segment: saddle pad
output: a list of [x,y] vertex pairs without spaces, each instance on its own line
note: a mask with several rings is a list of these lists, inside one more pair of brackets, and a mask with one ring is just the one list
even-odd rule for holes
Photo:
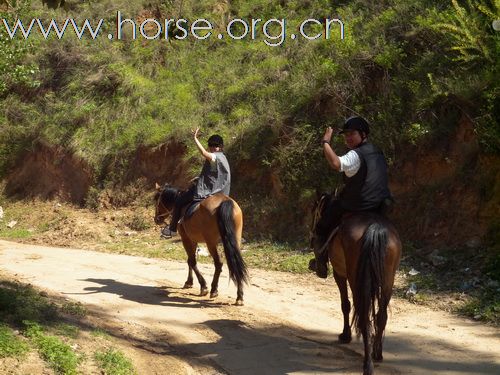
[[198,207],[201,202],[202,201],[192,201],[187,207],[183,216],[183,220],[188,220],[193,214]]

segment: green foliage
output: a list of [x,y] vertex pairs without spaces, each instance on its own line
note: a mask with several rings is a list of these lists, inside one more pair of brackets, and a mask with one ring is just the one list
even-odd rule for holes
[[3,281],[0,285],[0,321],[20,325],[25,320],[40,322],[44,322],[53,321],[57,316],[57,307],[49,302],[31,287],[20,284],[7,282]]
[[98,337],[106,339],[110,339],[111,337],[109,333],[108,333],[104,330],[98,328],[91,331],[91,335],[95,337]]
[[78,337],[80,331],[79,328],[73,325],[68,324],[64,323],[60,323],[55,326],[55,332],[59,335],[68,337],[73,339]]
[[61,307],[61,311],[67,314],[76,316],[83,317],[87,315],[87,311],[85,307],[79,302],[75,302],[69,301],[64,303]]
[[303,253],[299,251],[291,251],[290,246],[267,241],[262,241],[258,242],[255,242],[245,247],[244,257],[246,262],[249,266],[263,269],[287,272],[300,273],[306,273],[310,272],[308,269],[309,260],[315,256],[311,253]]
[[[26,41],[19,38],[10,39],[9,35],[3,24],[0,26],[0,98],[3,97],[10,87],[17,85],[25,86],[32,89],[38,87],[40,83],[36,78],[38,71],[37,65],[26,61],[26,57],[33,52],[36,46],[34,42],[30,41]],[[0,11],[0,18],[4,20],[10,25],[12,30],[16,19],[30,15],[31,0],[21,0],[13,3],[14,8],[8,8],[7,11]]]
[[497,215],[491,222],[486,237],[487,252],[487,256],[485,257],[483,271],[487,275],[493,280],[500,283],[500,217],[497,213]]
[[459,312],[474,319],[489,322],[498,325],[500,324],[500,292],[489,289],[480,294],[480,296],[474,297],[466,304],[458,309]]
[[150,228],[151,227],[150,220],[148,221],[143,215],[139,214],[134,214],[131,219],[129,223],[127,224],[130,229],[137,231],[142,231]]
[[9,357],[20,357],[24,355],[28,350],[28,345],[19,338],[14,335],[12,329],[0,323],[0,358]]
[[77,374],[77,368],[79,360],[78,356],[73,351],[70,346],[59,339],[59,338],[45,334],[42,327],[36,323],[28,321],[25,321],[26,328],[25,335],[33,341],[38,349],[42,357],[58,374],[71,375]]
[[87,195],[85,202],[85,206],[89,209],[94,211],[98,211],[100,207],[99,196],[100,190],[94,187],[91,187],[88,192]]
[[0,237],[8,239],[23,239],[31,237],[33,234],[32,232],[26,229],[22,228],[9,228],[5,227],[7,228],[0,228]]
[[96,352],[94,356],[100,368],[105,375],[132,375],[137,374],[133,366],[131,361],[120,351],[109,347],[106,351],[100,351]]
[[[63,146],[89,162],[96,172],[99,185],[121,183],[138,146],[156,146],[172,139],[190,144],[186,157],[193,176],[199,169],[197,151],[190,143],[189,130],[200,125],[204,136],[216,131],[225,137],[231,164],[253,163],[262,181],[270,175],[280,186],[284,196],[292,197],[289,209],[303,210],[310,200],[302,194],[316,189],[332,191],[339,181],[328,169],[318,142],[326,126],[339,127],[345,118],[355,113],[365,116],[373,125],[372,138],[393,162],[399,147],[407,143],[418,144],[450,134],[459,116],[464,115],[473,120],[483,150],[494,153],[500,151],[499,62],[500,34],[492,30],[491,21],[499,16],[498,0],[433,1],[421,0],[375,2],[362,0],[334,3],[325,0],[309,2],[230,1],[161,1],[137,2],[109,1],[71,2],[72,15],[79,19],[105,19],[111,26],[117,9],[132,19],[145,9],[163,17],[206,18],[214,21],[218,33],[233,17],[287,18],[287,33],[295,32],[303,19],[337,15],[345,24],[346,37],[308,41],[288,38],[281,47],[266,47],[261,31],[256,40],[155,40],[78,40],[74,37],[49,40],[33,36],[31,46],[20,40],[0,44],[0,52],[7,51],[11,57],[0,59],[0,81],[6,85],[0,96],[0,175],[5,175],[24,151],[37,141]],[[48,10],[39,6],[21,7],[7,16],[39,17],[44,20],[67,16],[64,9]],[[245,177],[235,173],[233,192],[237,197],[250,193],[260,196],[268,194],[269,184],[249,184]],[[267,217],[279,217],[284,202],[274,202],[266,211]],[[98,191],[91,191],[86,202],[89,208],[98,209]],[[256,217],[258,205],[248,204],[248,217]],[[342,151],[342,139],[335,139],[336,150]]]
[[434,25],[439,30],[445,30],[452,41],[451,50],[457,52],[456,60],[468,63],[490,63],[494,61],[497,56],[495,42],[499,40],[495,35],[495,31],[491,31],[491,25],[494,20],[497,20],[500,13],[500,2],[497,0],[492,1],[482,0],[467,0],[464,5],[460,5],[457,0],[451,0],[453,7],[446,12],[440,14],[441,22]]

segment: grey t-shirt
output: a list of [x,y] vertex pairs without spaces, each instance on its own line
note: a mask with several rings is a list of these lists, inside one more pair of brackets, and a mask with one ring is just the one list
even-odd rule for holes
[[202,170],[198,178],[194,198],[197,199],[203,199],[211,195],[221,192],[229,196],[230,190],[231,174],[229,164],[225,155],[221,152],[216,152],[212,154],[215,156],[215,160],[210,161],[205,160]]

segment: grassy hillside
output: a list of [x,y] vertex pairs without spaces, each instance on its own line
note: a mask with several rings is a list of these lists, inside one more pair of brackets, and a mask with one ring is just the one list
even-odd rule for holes
[[[344,118],[357,113],[369,119],[373,125],[373,138],[385,151],[392,165],[397,165],[412,150],[426,146],[431,151],[441,146],[443,140],[453,135],[461,118],[470,119],[482,153],[497,155],[500,148],[499,62],[500,34],[492,29],[492,20],[500,18],[499,0],[433,1],[409,0],[367,1],[217,1],[167,0],[135,1],[64,1],[65,5],[50,9],[39,1],[4,1],[2,17],[11,22],[20,16],[27,24],[34,16],[43,20],[73,18],[81,22],[87,18],[95,25],[101,17],[106,21],[101,38],[80,40],[68,31],[62,40],[53,35],[47,39],[34,32],[27,43],[23,38],[8,39],[4,26],[0,24],[0,173],[5,177],[14,169],[20,156],[36,144],[57,146],[82,158],[94,171],[94,185],[100,187],[124,181],[138,148],[156,146],[174,140],[188,145],[184,158],[189,166],[187,173],[195,173],[200,167],[188,135],[191,128],[200,126],[205,134],[220,132],[227,140],[227,152],[234,167],[234,193],[250,213],[248,224],[258,232],[264,223],[280,218],[273,233],[289,233],[290,223],[303,226],[303,211],[317,190],[331,190],[339,181],[338,176],[328,172],[318,142],[326,125],[340,127]],[[214,36],[236,18],[287,19],[287,39],[278,47],[268,47],[261,31],[255,40],[206,39],[132,40],[132,29],[125,29],[125,40],[111,42],[106,36],[112,33],[117,11],[139,22],[147,18],[208,19],[215,25]],[[345,28],[345,39],[340,39],[338,31],[328,40],[290,39],[302,21],[308,19],[341,18]],[[322,31],[317,25],[306,28],[309,35]],[[278,35],[280,30],[276,25],[271,34]]]

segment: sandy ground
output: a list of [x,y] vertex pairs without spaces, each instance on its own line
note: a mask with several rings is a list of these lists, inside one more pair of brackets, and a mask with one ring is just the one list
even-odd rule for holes
[[[132,359],[140,374],[357,374],[362,372],[362,342],[355,339],[351,344],[343,345],[336,342],[342,323],[338,292],[333,278],[323,281],[312,275],[295,275],[277,272],[251,270],[251,284],[245,289],[245,307],[235,307],[236,288],[228,279],[226,267],[221,275],[218,299],[200,298],[198,286],[188,290],[181,289],[187,275],[187,265],[183,263],[79,250],[28,245],[0,241],[0,267],[3,272],[53,294],[81,302],[88,307],[94,324],[102,327],[130,343],[135,350]],[[391,303],[391,311],[385,338],[384,362],[376,365],[376,374],[500,374],[500,330],[395,298]],[[213,272],[211,265],[200,265],[201,270],[209,283]]]

